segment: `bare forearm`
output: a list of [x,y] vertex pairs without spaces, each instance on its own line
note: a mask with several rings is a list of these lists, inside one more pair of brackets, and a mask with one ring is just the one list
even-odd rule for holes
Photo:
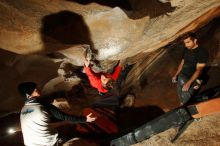
[[200,75],[202,71],[205,66],[205,64],[197,64],[196,69],[196,70],[192,76],[189,80],[188,83],[190,84],[197,79]]
[[200,76],[201,72],[201,70],[196,70],[196,72],[194,72],[194,73],[188,81],[188,83],[192,84],[192,82],[193,82]]
[[181,71],[184,63],[184,60],[182,60],[178,67],[177,72],[175,74],[176,77]]

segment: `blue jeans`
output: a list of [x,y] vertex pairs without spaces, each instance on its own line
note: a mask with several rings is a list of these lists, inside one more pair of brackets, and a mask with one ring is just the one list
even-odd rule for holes
[[196,84],[195,81],[193,82],[188,91],[182,91],[183,85],[190,79],[188,78],[182,74],[181,73],[178,77],[177,84],[177,92],[180,100],[180,104],[182,105],[186,104],[193,95],[194,93],[194,85]]

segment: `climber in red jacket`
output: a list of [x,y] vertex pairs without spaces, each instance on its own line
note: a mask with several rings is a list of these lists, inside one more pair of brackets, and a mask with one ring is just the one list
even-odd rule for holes
[[88,77],[89,81],[90,81],[90,85],[95,88],[101,93],[106,93],[111,89],[113,88],[113,82],[117,80],[122,70],[122,68],[121,63],[115,67],[114,72],[110,74],[106,73],[94,73],[90,67],[89,64],[90,66],[90,60],[86,59],[85,59],[84,63],[85,67],[84,65],[84,71]]

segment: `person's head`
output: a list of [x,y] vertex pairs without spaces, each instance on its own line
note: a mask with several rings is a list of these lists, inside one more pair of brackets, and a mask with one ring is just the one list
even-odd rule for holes
[[101,82],[103,87],[107,89],[112,89],[113,87],[113,80],[111,78],[104,74],[101,74]]
[[198,41],[197,43],[198,40],[195,34],[191,32],[188,33],[182,36],[184,37],[182,37],[185,47],[189,49],[193,49],[198,47]]
[[18,90],[21,95],[22,96],[28,99],[32,98],[33,97],[39,97],[40,95],[39,91],[37,89],[37,84],[33,82],[22,82],[24,83],[20,83],[18,86]]

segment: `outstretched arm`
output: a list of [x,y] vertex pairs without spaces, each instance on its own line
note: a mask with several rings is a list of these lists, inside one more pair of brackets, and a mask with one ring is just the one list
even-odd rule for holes
[[78,123],[91,122],[95,121],[96,118],[95,117],[91,117],[91,114],[90,114],[85,117],[80,117],[69,115],[63,112],[59,109],[53,105],[48,103],[41,103],[47,111],[49,111],[56,119],[70,121],[74,123]]
[[90,61],[86,59],[84,61],[84,70],[89,80],[91,85],[94,87],[95,87],[99,84],[100,80],[96,75],[91,69],[89,66],[90,65]]

